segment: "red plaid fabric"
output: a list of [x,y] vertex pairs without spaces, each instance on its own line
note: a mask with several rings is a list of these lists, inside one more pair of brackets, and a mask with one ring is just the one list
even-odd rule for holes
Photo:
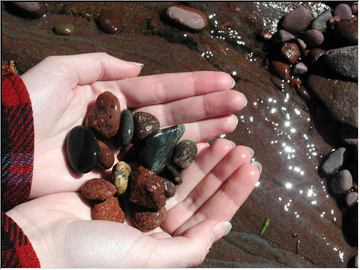
[[3,213],[18,204],[27,200],[29,196],[31,187],[33,165],[34,143],[34,131],[31,101],[25,86],[20,77],[13,74],[3,74],[2,79],[2,93],[1,140],[2,154],[1,165],[2,209],[2,267],[40,267],[39,262],[31,245],[26,236],[13,220]]

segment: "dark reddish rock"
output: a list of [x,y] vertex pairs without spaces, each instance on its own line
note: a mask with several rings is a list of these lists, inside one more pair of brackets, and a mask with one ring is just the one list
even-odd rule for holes
[[125,218],[125,214],[120,206],[118,199],[115,197],[110,197],[105,201],[95,205],[94,206],[92,210],[92,219],[95,220],[104,220],[117,222],[122,223],[124,223]]
[[311,28],[314,29],[319,30],[317,31],[325,32],[327,29],[328,22],[332,17],[331,9],[327,9],[313,20],[311,24]]
[[322,165],[321,170],[322,168],[322,172],[326,175],[331,175],[333,174],[343,166],[344,162],[344,156],[346,149],[347,148],[341,147],[332,152],[331,152]]
[[115,11],[114,10],[102,9],[99,15],[98,19],[98,23],[100,27],[103,31],[107,33],[112,34],[116,33],[121,24],[121,19],[119,14]]
[[113,184],[106,180],[99,178],[95,178],[90,180],[83,184],[80,190],[82,195],[86,198],[90,200],[105,200],[111,197],[115,194],[117,190],[115,186]]
[[165,197],[168,198],[173,197],[175,195],[176,189],[175,185],[170,181],[166,179],[161,177],[161,181],[164,186]]
[[287,14],[283,19],[282,23],[281,24],[281,28],[293,34],[297,34],[301,33],[307,29],[310,25],[310,24],[313,19],[313,17],[310,10],[300,5],[295,9]]
[[350,46],[348,47],[339,48],[330,50],[325,53],[323,58],[326,64],[334,71],[340,75],[352,79],[358,79],[358,46]]
[[119,152],[117,156],[118,160],[121,161],[128,160],[128,154],[129,154],[133,151],[134,147],[134,144],[130,144],[125,147],[120,148]]
[[312,64],[314,64],[327,52],[325,51],[324,50],[319,48],[314,48],[316,49],[313,49],[308,53],[307,58],[309,63]]
[[336,6],[334,10],[334,14],[335,16],[339,16],[342,20],[351,20],[352,18],[352,11],[351,7],[347,4],[345,4],[344,3]]
[[99,140],[98,139],[99,147],[100,151],[98,164],[101,168],[106,169],[107,169],[111,168],[114,163],[114,155],[113,153],[105,143]]
[[335,28],[332,33],[333,37],[331,38],[336,42],[344,46],[351,45],[357,45],[358,43],[358,26],[357,22],[351,21],[340,21],[335,27]]
[[178,185],[182,183],[182,180],[181,175],[175,167],[169,164],[166,164],[166,168],[167,172],[169,172],[172,177],[170,179],[172,182]]
[[46,3],[36,2],[13,2],[9,5],[13,5],[16,9],[16,13],[25,17],[32,18],[39,18],[45,15],[47,8],[45,4]]
[[94,130],[103,137],[107,139],[116,135],[118,131],[120,122],[120,117],[121,111],[119,102],[116,96],[114,96],[111,92],[107,91],[98,96],[96,102],[95,107],[90,111],[87,117],[87,126],[91,127]]
[[352,145],[357,146],[358,144],[358,129],[352,127],[346,126],[343,125],[340,129],[340,137],[341,141],[349,145]]
[[300,75],[305,74],[308,70],[307,66],[304,63],[300,62],[296,64],[293,71],[295,75]]
[[204,29],[208,24],[208,20],[206,15],[201,11],[197,9],[187,6],[180,5],[176,5],[174,6],[168,7],[165,12],[168,18],[176,24],[188,28],[188,29],[198,31]]
[[298,38],[296,40],[298,44],[299,47],[304,51],[307,47],[306,43],[302,40],[302,39]]
[[358,202],[358,193],[356,192],[349,192],[351,193],[347,193],[345,197],[345,200],[347,207],[351,208],[349,207],[351,207],[356,203]]
[[298,60],[300,58],[301,54],[300,50],[296,43],[290,42],[288,43],[284,43],[281,48],[280,52],[284,59],[285,59],[291,64],[295,64]]
[[197,155],[197,147],[196,143],[190,140],[183,140],[176,145],[173,151],[172,157],[172,161],[178,168],[183,169],[189,166],[195,159]]
[[150,231],[158,227],[166,217],[166,211],[165,207],[160,208],[158,211],[146,211],[133,207],[132,210],[132,221],[135,226],[136,227],[140,230],[144,232]]
[[351,173],[347,170],[340,170],[335,176],[331,178],[330,182],[330,186],[333,193],[338,194],[344,194],[351,189],[352,185],[353,185],[353,181]]
[[302,83],[302,81],[298,78],[292,78],[290,82],[291,86],[295,88],[296,89],[300,87]]
[[160,124],[158,119],[153,115],[149,113],[143,112],[138,112],[133,115],[135,135],[137,136],[137,138],[141,140],[149,136],[158,132],[160,128]]
[[300,87],[296,89],[297,93],[305,100],[310,100],[311,98],[310,94],[308,92],[304,86],[300,86]]
[[166,201],[166,198],[164,194],[164,187],[161,181],[161,178],[153,172],[147,169],[140,165],[136,170],[131,173],[130,186],[130,193],[129,198],[130,202],[142,207],[150,209],[155,209],[157,210],[164,206]]
[[279,61],[274,60],[272,61],[271,62],[271,67],[273,72],[282,79],[286,80],[290,80],[291,77],[290,72],[290,67],[289,65]]
[[306,31],[305,31],[303,35],[302,36],[303,39],[307,45],[307,47],[311,49],[314,48],[318,47],[324,42],[324,38],[323,33],[315,29],[311,29]]
[[258,38],[263,41],[268,41],[272,38],[273,34],[271,30],[264,30],[262,31],[258,34]]

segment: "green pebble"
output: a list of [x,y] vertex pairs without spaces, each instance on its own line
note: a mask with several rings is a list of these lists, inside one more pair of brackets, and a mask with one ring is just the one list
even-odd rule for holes
[[126,146],[130,144],[132,140],[134,132],[134,124],[133,115],[131,111],[127,109],[126,109],[122,111],[120,122],[120,126],[118,134],[118,141],[120,145],[125,147]]
[[61,35],[70,35],[74,32],[75,28],[73,24],[71,23],[58,23],[60,24],[56,24],[53,29],[56,34]]
[[128,182],[129,176],[131,172],[131,168],[130,165],[122,161],[119,161],[113,168],[113,175],[114,185],[116,186],[117,190],[117,194],[120,195],[124,194],[126,191],[128,186]]

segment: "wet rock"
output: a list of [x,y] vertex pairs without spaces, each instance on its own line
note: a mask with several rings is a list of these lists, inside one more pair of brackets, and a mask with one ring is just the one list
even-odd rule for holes
[[168,7],[165,12],[165,13],[170,20],[176,24],[187,28],[191,30],[199,31],[207,27],[208,23],[208,20],[206,15],[201,11],[197,9],[187,6],[180,5],[176,5],[174,6]]
[[182,180],[181,175],[175,167],[169,164],[166,164],[166,168],[167,172],[169,172],[171,176],[170,180],[174,183],[178,185],[182,183]]
[[116,188],[113,184],[106,180],[100,178],[96,178],[88,181],[83,184],[80,190],[82,195],[86,198],[90,200],[100,200],[102,201],[107,199],[113,196],[116,192]]
[[92,219],[95,220],[103,220],[112,221],[116,222],[123,223],[125,219],[125,215],[123,211],[120,206],[118,199],[115,197],[110,197],[110,198],[103,202],[95,205],[92,210]]
[[140,230],[144,232],[150,231],[158,227],[166,217],[166,212],[165,207],[160,208],[158,211],[145,211],[136,207],[132,207],[132,221],[135,226],[136,227]]
[[16,9],[16,13],[17,13],[22,16],[30,18],[39,18],[45,15],[47,8],[45,4],[46,3],[34,2],[12,2],[11,5]]
[[351,8],[348,4],[344,4],[344,3],[336,6],[334,10],[334,14],[335,16],[339,16],[342,20],[351,20],[352,18],[352,12]]
[[307,66],[304,63],[300,62],[296,64],[293,71],[295,75],[300,75],[305,74],[308,70]]
[[323,164],[321,168],[323,173],[326,175],[331,175],[333,174],[343,166],[344,160],[344,156],[346,149],[343,147],[341,147],[337,149],[329,155]]
[[280,29],[279,31],[274,34],[272,38],[274,42],[275,43],[280,42],[284,42],[292,40],[296,39],[295,38],[295,36],[288,32],[284,30]]
[[295,88],[296,89],[300,87],[302,83],[302,81],[298,78],[292,78],[290,82],[291,86]]
[[124,109],[121,114],[120,125],[117,138],[120,145],[124,147],[130,144],[132,140],[134,132],[134,124],[133,115],[131,111],[127,109]]
[[310,64],[314,64],[327,52],[319,48],[314,48],[316,49],[312,49],[307,56],[308,61]]
[[347,209],[343,216],[342,223],[342,227],[344,235],[344,237],[350,246],[357,246],[358,240],[358,204],[354,204],[351,208]]
[[99,15],[98,19],[98,23],[100,27],[103,31],[107,33],[112,34],[116,33],[121,24],[121,19],[118,13],[112,10],[102,9]]
[[144,144],[142,151],[142,158],[145,166],[151,170],[157,173],[161,171],[164,167],[166,163],[170,158],[173,150],[183,134],[185,130],[185,125],[177,125],[168,128],[162,129],[159,133],[150,136],[145,139]]
[[297,8],[290,12],[284,17],[282,22],[281,25],[282,29],[283,29],[293,34],[298,34],[304,31],[309,27],[311,22],[313,19],[313,17],[310,10],[302,6],[298,6]]
[[138,112],[133,115],[135,129],[135,133],[138,139],[142,140],[152,134],[154,134],[158,132],[160,128],[160,124],[158,119],[156,117],[149,113],[143,112]]
[[100,136],[107,139],[116,135],[118,131],[120,122],[120,117],[121,111],[119,102],[116,96],[114,96],[111,92],[107,91],[98,96],[96,102],[95,107],[90,111],[87,117],[87,125],[97,132]]
[[71,23],[59,23],[55,25],[53,29],[56,34],[61,35],[70,35],[74,33],[75,29],[74,25]]
[[319,31],[324,32],[327,30],[327,24],[328,22],[332,17],[331,9],[327,9],[313,20],[311,24],[311,28]]
[[303,39],[298,38],[296,40],[300,48],[304,51],[307,47],[306,43],[302,40]]
[[352,145],[357,146],[358,144],[358,129],[351,127],[346,126],[342,126],[340,129],[340,137],[341,141],[349,145]]
[[161,181],[161,178],[152,171],[147,169],[140,165],[136,170],[131,173],[130,188],[130,193],[129,198],[130,202],[142,207],[150,209],[154,209],[158,210],[165,205],[166,198],[164,194],[164,187]]
[[300,87],[296,89],[297,93],[305,100],[310,100],[311,98],[310,94],[308,92],[304,86],[300,86]]
[[320,98],[327,107],[334,118],[343,123],[354,127],[358,127],[358,114],[357,91],[357,83],[345,81],[328,79],[317,75],[310,75],[307,81],[307,84],[312,91]]
[[294,64],[297,62],[301,55],[300,50],[296,43],[290,42],[288,43],[284,43],[281,48],[280,52],[283,58],[287,60],[290,64]]
[[114,155],[107,145],[103,142],[99,140],[98,141],[100,153],[99,151],[99,159],[98,163],[99,167],[104,169],[108,169],[112,167],[114,163]]
[[286,80],[290,80],[291,77],[290,72],[290,67],[289,65],[279,61],[274,60],[272,61],[271,62],[271,67],[273,72],[280,78]]
[[322,32],[319,31],[314,29],[310,29],[310,30],[305,31],[303,35],[302,36],[303,39],[307,45],[308,48],[315,48],[321,45],[324,41],[324,37],[322,33]]
[[351,193],[347,193],[345,197],[345,201],[348,208],[349,206],[349,208],[354,205],[354,204],[358,202],[358,193],[356,192],[349,192]]
[[357,22],[351,21],[340,21],[335,27],[335,28],[332,33],[333,37],[331,38],[334,40],[339,44],[344,46],[353,45],[357,45],[358,43],[358,26]]
[[338,48],[327,51],[324,56],[324,60],[327,65],[334,71],[340,75],[352,79],[358,79],[358,46],[350,46],[348,47]]
[[134,150],[135,150],[134,144],[129,144],[129,145],[125,147],[121,147],[117,156],[117,157],[119,161],[128,160],[136,159],[138,155]]
[[170,181],[162,177],[161,176],[161,181],[164,186],[164,193],[166,198],[169,198],[174,196],[176,191],[176,188],[174,184]]
[[355,15],[359,14],[358,13],[358,6],[356,4],[352,4],[354,5],[351,5],[352,14]]
[[351,189],[353,182],[352,176],[350,172],[347,170],[340,170],[330,181],[330,186],[333,193],[338,194],[344,194]]
[[98,161],[100,152],[98,142],[92,130],[83,126],[77,126],[72,129],[67,136],[66,140],[66,144],[67,158],[70,165],[73,170],[78,173],[86,173],[92,170],[96,165]]
[[117,190],[117,194],[120,195],[124,194],[126,192],[128,185],[128,180],[131,172],[131,168],[129,164],[128,164],[123,161],[119,161],[113,168],[112,175],[114,183],[115,186]]
[[173,163],[179,168],[183,169],[189,166],[195,159],[197,155],[197,147],[196,143],[190,140],[183,140],[176,145],[173,152],[172,159]]
[[273,34],[271,30],[264,30],[262,31],[258,34],[258,38],[263,41],[268,41],[272,38]]

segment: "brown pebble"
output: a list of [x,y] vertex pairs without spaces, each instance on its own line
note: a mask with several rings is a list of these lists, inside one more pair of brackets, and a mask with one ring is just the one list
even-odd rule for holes
[[100,178],[96,178],[88,181],[83,184],[81,188],[81,194],[86,198],[90,200],[105,200],[111,197],[115,194],[117,190],[115,186],[113,184],[106,180]]
[[189,28],[187,29],[198,31],[204,29],[208,24],[208,20],[206,15],[201,11],[197,9],[188,6],[180,5],[176,5],[174,6],[168,7],[165,12],[169,19],[173,21],[175,23],[184,27]]
[[175,187],[174,183],[173,183],[170,181],[162,177],[161,176],[161,181],[164,186],[164,193],[166,198],[169,198],[174,196],[176,191],[176,187]]
[[102,9],[99,15],[98,20],[99,25],[103,31],[104,31],[107,33],[112,34],[116,33],[121,24],[121,20],[119,14],[113,10],[103,9]]
[[292,78],[290,83],[292,87],[297,88],[299,88],[301,86],[302,82],[299,78]]
[[95,220],[103,220],[112,221],[116,222],[123,223],[125,219],[125,215],[121,207],[117,198],[115,197],[110,197],[105,201],[101,203],[94,205],[93,209],[92,210],[92,219]]
[[112,152],[107,145],[103,142],[99,140],[98,139],[99,147],[100,151],[98,164],[99,166],[100,167],[104,169],[108,169],[112,167],[114,163],[114,156]]
[[301,54],[300,50],[296,43],[290,42],[288,43],[284,43],[281,48],[281,54],[285,60],[286,59],[290,64],[295,64],[298,60],[300,58]]
[[291,76],[290,75],[290,67],[289,65],[279,61],[273,60],[271,63],[272,71],[278,76],[282,79],[287,80],[285,81],[290,80]]
[[127,156],[129,152],[130,152],[134,145],[135,144],[130,144],[128,145],[124,148],[122,148],[120,149],[118,154],[117,157],[119,161],[123,161],[127,159]]
[[142,140],[143,139],[150,135],[158,132],[160,128],[160,123],[158,119],[153,115],[149,113],[143,112],[138,112],[133,115],[135,129],[135,133],[138,139]]
[[133,209],[132,207],[132,220],[135,226],[140,230],[144,232],[150,231],[158,227],[166,217],[166,212],[165,207],[160,208],[158,211],[142,211],[134,207]]

